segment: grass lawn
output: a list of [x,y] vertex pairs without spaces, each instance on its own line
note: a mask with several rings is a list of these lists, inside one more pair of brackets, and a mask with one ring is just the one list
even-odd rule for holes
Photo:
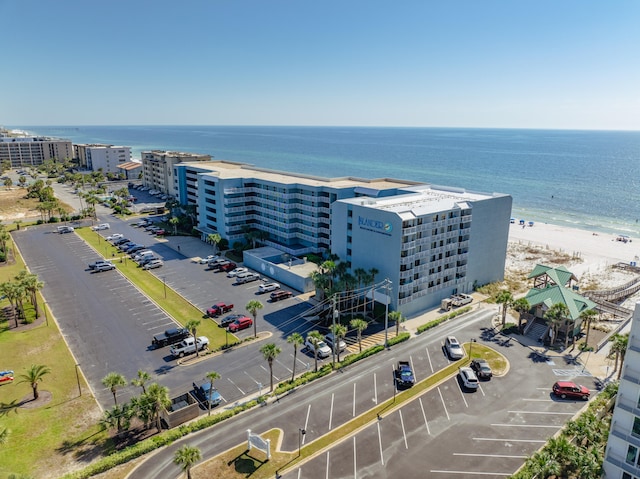
[[[22,324],[16,330],[12,321],[0,320],[0,370],[9,369],[15,371],[15,381],[0,386],[0,402],[3,406],[0,415],[0,428],[7,428],[10,432],[6,443],[0,447],[0,477],[6,477],[10,474],[26,474],[40,478],[59,478],[63,472],[90,460],[96,445],[102,444],[107,436],[96,426],[102,415],[82,376],[79,377],[83,396],[79,395],[75,363],[49,311],[49,326],[41,319],[28,327]],[[38,407],[30,407],[29,401],[33,396],[30,384],[21,382],[20,376],[32,365],[45,365],[52,371],[44,377],[38,388],[42,398],[51,396],[49,402],[38,402]],[[18,255],[16,263],[0,267],[0,282],[10,281],[26,267]],[[0,307],[9,306],[8,300],[2,300]],[[32,307],[27,309],[27,316],[35,314]],[[25,401],[22,407],[11,407]],[[40,307],[45,307],[41,298]]]

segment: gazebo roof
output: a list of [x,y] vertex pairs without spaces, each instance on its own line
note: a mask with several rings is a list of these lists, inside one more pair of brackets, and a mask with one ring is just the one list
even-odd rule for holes
[[555,267],[557,268],[550,267],[545,265],[537,264],[531,273],[529,274],[528,279],[536,278],[545,274],[555,283],[562,286],[568,284],[570,280],[578,281],[577,277],[563,266]]
[[530,290],[525,297],[531,306],[535,306],[543,304],[549,308],[555,304],[560,303],[565,305],[569,312],[568,319],[577,320],[582,312],[586,310],[595,308],[597,304],[567,288],[557,285],[541,289],[534,288]]

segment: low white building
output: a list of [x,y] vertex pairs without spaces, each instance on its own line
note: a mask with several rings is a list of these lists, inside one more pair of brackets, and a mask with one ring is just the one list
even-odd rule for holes
[[127,163],[131,162],[131,148],[126,146],[119,146],[99,144],[74,144],[74,158],[79,162],[79,166],[93,171],[102,171],[104,174],[108,172],[117,174],[121,172],[120,166]]

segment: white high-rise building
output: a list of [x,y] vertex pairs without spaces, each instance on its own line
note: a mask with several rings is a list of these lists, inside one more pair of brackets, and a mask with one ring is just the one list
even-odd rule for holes
[[603,467],[606,479],[640,479],[640,302],[637,302],[633,316],[628,345],[622,369],[617,397],[604,459]]

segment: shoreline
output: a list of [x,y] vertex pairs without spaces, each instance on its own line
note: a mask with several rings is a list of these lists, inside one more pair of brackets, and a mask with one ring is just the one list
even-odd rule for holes
[[640,265],[640,238],[630,235],[627,242],[616,240],[620,235],[544,223],[535,223],[530,227],[527,222],[524,228],[517,222],[510,224],[508,242],[523,245],[529,245],[540,246],[548,249],[562,252],[582,260],[579,264],[565,266],[577,275],[593,272],[602,269],[619,262],[628,263],[636,260]]

